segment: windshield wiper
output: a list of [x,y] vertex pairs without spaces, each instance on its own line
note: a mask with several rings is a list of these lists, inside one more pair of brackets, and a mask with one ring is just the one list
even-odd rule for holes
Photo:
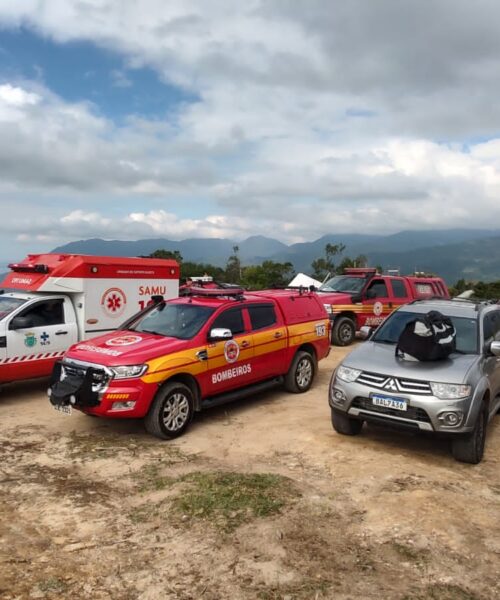
[[151,330],[142,329],[141,332],[150,334],[164,336],[165,338],[164,334]]
[[376,343],[389,344],[393,345],[396,344],[396,341],[387,339],[374,339],[370,341],[372,341]]

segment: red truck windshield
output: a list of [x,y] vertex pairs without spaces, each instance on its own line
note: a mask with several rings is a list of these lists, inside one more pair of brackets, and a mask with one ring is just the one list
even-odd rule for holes
[[320,291],[329,292],[339,292],[356,293],[361,292],[366,281],[365,277],[341,276],[335,276],[324,283],[319,289]]
[[159,335],[181,339],[190,339],[197,334],[215,309],[208,307],[186,304],[164,303],[159,305],[147,313],[138,321],[133,324],[130,329],[138,332],[151,333]]
[[0,296],[0,319],[2,319],[14,310],[26,302],[25,300],[17,298],[8,297],[4,297]]

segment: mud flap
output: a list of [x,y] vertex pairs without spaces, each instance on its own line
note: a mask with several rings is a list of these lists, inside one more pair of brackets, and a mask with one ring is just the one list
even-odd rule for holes
[[49,399],[52,405],[66,406],[70,405],[77,408],[90,407],[94,407],[100,405],[98,392],[92,391],[92,386],[94,382],[94,374],[100,372],[92,367],[87,368],[84,376],[67,375],[62,364],[59,360],[55,365],[52,374],[48,390]]

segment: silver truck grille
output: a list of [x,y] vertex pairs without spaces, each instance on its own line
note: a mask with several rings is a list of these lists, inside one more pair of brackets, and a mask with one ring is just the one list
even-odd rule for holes
[[432,391],[429,382],[396,377],[368,372],[363,371],[356,380],[356,382],[365,385],[386,391],[389,393],[400,392],[414,394],[431,395]]

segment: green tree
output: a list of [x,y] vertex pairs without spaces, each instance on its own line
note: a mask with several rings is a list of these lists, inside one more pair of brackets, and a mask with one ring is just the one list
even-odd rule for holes
[[312,277],[319,280],[323,280],[329,273],[333,274],[335,271],[335,265],[333,260],[335,256],[342,254],[345,249],[345,244],[332,244],[328,243],[325,247],[325,255],[314,260],[311,265],[313,272]]
[[182,262],[181,269],[181,276],[183,280],[196,276],[210,275],[216,281],[225,281],[225,272],[223,268],[206,263],[198,263],[190,261]]
[[183,262],[183,258],[181,254],[178,250],[172,251],[164,249],[157,249],[149,255],[150,258],[171,259],[176,260],[180,264]]
[[242,271],[241,262],[239,256],[239,248],[236,244],[233,248],[233,253],[228,259],[226,265],[225,274],[225,278],[226,282],[231,283],[241,283]]
[[273,287],[286,287],[292,278],[294,273],[293,266],[290,262],[281,263],[268,260],[259,265],[253,265],[244,268],[241,282],[243,287],[250,290],[266,289]]
[[336,267],[335,272],[338,274],[343,274],[346,268],[361,267],[366,267],[368,261],[366,255],[358,255],[354,260],[349,257],[344,257],[338,266]]

